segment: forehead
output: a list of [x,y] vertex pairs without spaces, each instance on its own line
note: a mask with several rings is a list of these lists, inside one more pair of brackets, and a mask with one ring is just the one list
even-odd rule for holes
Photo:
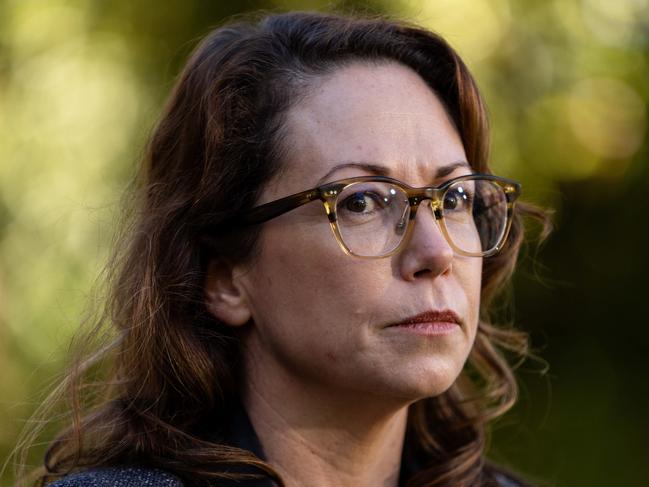
[[[418,74],[406,66],[389,62],[382,64],[356,63],[339,68],[332,73],[316,80],[305,98],[289,110],[287,117],[288,155],[283,173],[284,194],[312,187],[335,166],[351,161],[378,164],[388,168],[392,176],[414,185],[430,184],[438,167],[466,159],[461,140],[451,120],[439,99]],[[334,172],[329,180],[358,175],[359,169],[347,169]]]

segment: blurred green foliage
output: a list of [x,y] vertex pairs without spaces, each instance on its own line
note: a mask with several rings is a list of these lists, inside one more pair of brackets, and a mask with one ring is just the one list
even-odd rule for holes
[[[420,23],[443,34],[459,51],[477,78],[488,103],[493,127],[493,169],[498,173],[522,180],[526,199],[555,208],[557,229],[544,247],[529,246],[514,281],[512,321],[532,333],[533,341],[551,367],[545,376],[532,361],[519,370],[522,385],[521,404],[496,426],[491,455],[548,485],[629,486],[649,485],[649,464],[646,460],[649,336],[646,314],[649,190],[647,130],[649,87],[649,0],[465,0],[345,2],[248,0],[244,1],[173,0],[167,1],[0,0],[0,385],[0,459],[7,457],[24,425],[61,369],[68,342],[89,299],[88,292],[107,254],[121,192],[132,175],[139,153],[176,75],[198,38],[230,16],[253,10],[328,9],[391,14]],[[38,462],[43,449],[33,450],[31,462]],[[0,482],[10,482],[12,468],[8,468]]]

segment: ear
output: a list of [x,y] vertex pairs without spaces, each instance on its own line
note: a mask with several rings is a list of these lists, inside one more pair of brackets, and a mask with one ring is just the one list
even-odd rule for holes
[[242,326],[250,320],[251,314],[245,290],[240,280],[236,278],[237,274],[233,265],[223,259],[212,259],[209,263],[204,285],[206,304],[209,311],[218,319],[227,325],[234,326]]

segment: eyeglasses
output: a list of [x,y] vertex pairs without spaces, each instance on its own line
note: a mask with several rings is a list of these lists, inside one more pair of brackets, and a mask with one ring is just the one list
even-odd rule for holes
[[234,220],[238,226],[263,223],[301,206],[318,199],[322,202],[332,230],[343,251],[347,254],[363,258],[379,258],[393,255],[401,249],[412,231],[417,211],[424,201],[428,201],[433,215],[449,245],[459,254],[467,256],[484,257],[493,255],[499,251],[506,240],[511,224],[515,201],[520,194],[520,184],[511,180],[487,174],[471,174],[451,179],[436,187],[414,188],[396,179],[382,176],[361,176],[335,181],[255,207],[237,216]]

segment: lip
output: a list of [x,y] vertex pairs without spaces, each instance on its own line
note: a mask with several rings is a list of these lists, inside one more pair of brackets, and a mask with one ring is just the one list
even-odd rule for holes
[[457,330],[461,325],[461,320],[457,314],[451,310],[446,309],[444,310],[430,310],[407,318],[400,322],[388,325],[388,328],[399,328],[405,331],[421,335],[443,335],[451,333]]

